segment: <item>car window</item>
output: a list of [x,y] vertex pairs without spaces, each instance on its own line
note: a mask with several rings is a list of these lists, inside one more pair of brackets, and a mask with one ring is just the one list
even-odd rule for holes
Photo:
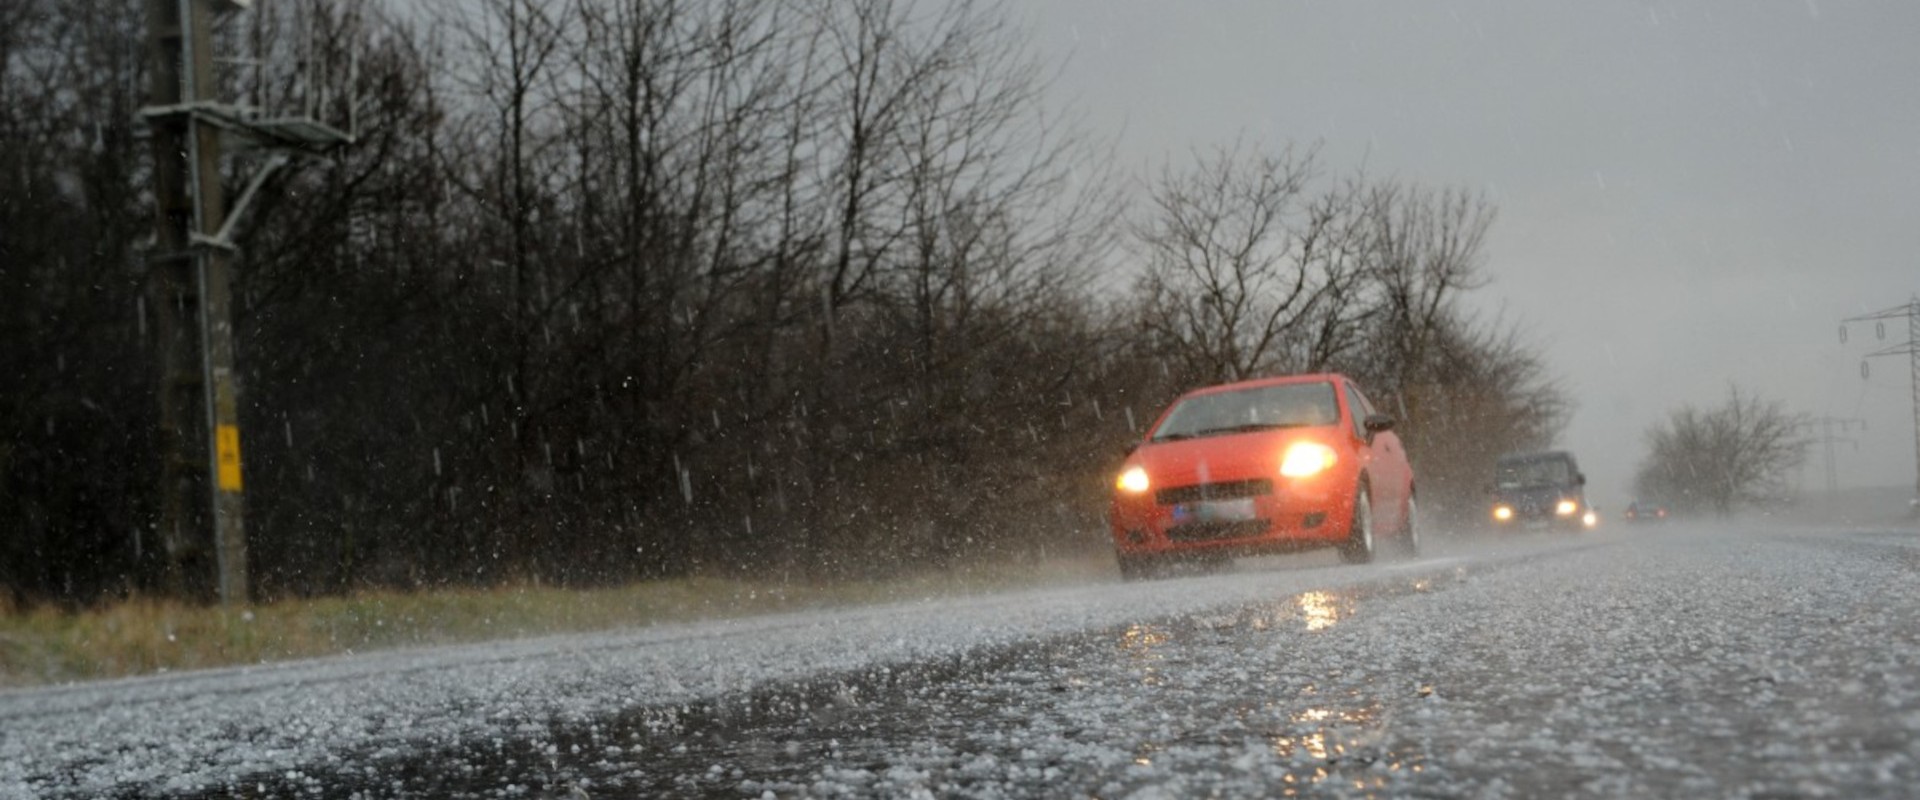
[[1497,482],[1501,488],[1519,488],[1536,486],[1563,485],[1571,482],[1573,471],[1569,462],[1563,459],[1534,459],[1526,460],[1503,461],[1498,466]]
[[1322,426],[1336,424],[1340,418],[1332,383],[1320,382],[1266,386],[1192,396],[1181,401],[1172,409],[1153,435],[1154,440],[1164,440],[1277,428]]
[[1345,387],[1348,397],[1348,403],[1352,418],[1351,422],[1355,435],[1360,438],[1366,438],[1367,434],[1365,427],[1365,419],[1373,413],[1370,405],[1352,383],[1346,383]]

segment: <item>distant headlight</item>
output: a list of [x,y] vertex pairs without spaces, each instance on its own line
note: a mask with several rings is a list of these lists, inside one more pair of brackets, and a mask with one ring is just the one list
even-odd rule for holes
[[1280,471],[1283,476],[1294,478],[1311,477],[1333,466],[1337,459],[1335,451],[1326,445],[1312,442],[1298,442],[1289,447],[1284,456]]
[[1135,494],[1142,493],[1148,490],[1150,482],[1147,474],[1143,467],[1135,466],[1124,471],[1119,477],[1116,483],[1116,488],[1120,490]]
[[1556,514],[1560,516],[1570,516],[1574,514],[1578,511],[1578,506],[1573,500],[1563,499],[1556,505]]
[[1498,521],[1506,521],[1511,520],[1514,515],[1514,511],[1510,506],[1500,505],[1493,508],[1493,517]]

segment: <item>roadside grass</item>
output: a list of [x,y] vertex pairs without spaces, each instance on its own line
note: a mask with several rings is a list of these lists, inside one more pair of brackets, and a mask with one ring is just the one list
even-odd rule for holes
[[1021,563],[984,565],[885,581],[825,583],[790,583],[695,576],[600,589],[570,589],[531,585],[412,592],[368,591],[344,596],[280,601],[238,609],[198,606],[168,600],[135,598],[77,612],[46,608],[21,611],[0,603],[0,688],[66,683],[211,667],[263,663],[401,647],[437,645],[624,628],[806,609],[949,597],[1015,588],[1099,580],[1112,574],[1111,557],[1092,555]]

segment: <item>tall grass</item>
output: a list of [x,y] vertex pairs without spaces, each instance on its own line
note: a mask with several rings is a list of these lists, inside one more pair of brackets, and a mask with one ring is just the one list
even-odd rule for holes
[[1111,573],[1111,559],[1091,557],[925,575],[882,582],[820,584],[747,581],[698,576],[589,591],[523,584],[489,589],[446,589],[420,592],[368,591],[345,596],[282,601],[238,609],[197,606],[163,599],[135,598],[75,613],[46,607],[23,611],[0,604],[0,687],[69,682],[219,666],[260,663],[399,647],[469,642],[562,632],[600,630],[811,608],[955,595],[1010,587],[1091,580]]

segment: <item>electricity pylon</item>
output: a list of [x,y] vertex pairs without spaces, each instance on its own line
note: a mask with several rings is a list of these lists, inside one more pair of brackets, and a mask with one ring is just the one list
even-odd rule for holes
[[[1905,318],[1908,330],[1907,340],[1890,343],[1878,350],[1866,354],[1865,358],[1907,356],[1909,361],[1912,391],[1916,464],[1914,506],[1916,512],[1920,514],[1920,295],[1916,295],[1906,304],[1876,312],[1843,320],[1840,330],[1840,339],[1843,344],[1848,340],[1848,325],[1859,323],[1873,322],[1878,340],[1886,341],[1887,321]],[[1861,366],[1863,379],[1868,373],[1868,363],[1863,359]]]

